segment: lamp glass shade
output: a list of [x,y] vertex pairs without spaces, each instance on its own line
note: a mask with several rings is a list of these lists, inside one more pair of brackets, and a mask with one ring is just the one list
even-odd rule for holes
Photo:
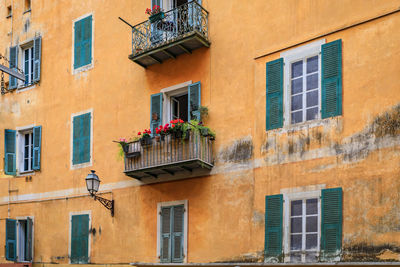
[[100,180],[93,170],[92,170],[90,174],[87,175],[86,180],[87,189],[91,195],[93,195],[98,192],[100,181]]

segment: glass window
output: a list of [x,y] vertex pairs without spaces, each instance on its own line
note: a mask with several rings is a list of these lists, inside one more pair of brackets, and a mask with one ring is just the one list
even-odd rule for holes
[[25,133],[23,139],[23,171],[32,171],[33,157],[33,133],[31,132],[29,133]]
[[317,261],[317,253],[319,245],[319,241],[318,237],[319,231],[318,223],[319,219],[318,198],[308,198],[310,199],[291,200],[290,203],[290,262],[312,262]]
[[27,85],[31,84],[33,80],[33,62],[34,64],[33,55],[33,47],[31,47],[24,50],[23,51],[24,72],[25,76],[25,80],[24,84]]
[[290,95],[290,118],[291,124],[294,124],[312,120],[319,118],[320,102],[320,87],[319,58],[318,54],[313,56],[304,58],[291,63],[290,72],[291,70],[290,81],[291,86]]

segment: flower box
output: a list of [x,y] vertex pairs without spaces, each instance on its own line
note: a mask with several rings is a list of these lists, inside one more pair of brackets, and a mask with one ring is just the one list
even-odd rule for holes
[[154,23],[161,20],[165,18],[165,13],[162,11],[153,15],[149,16],[149,19],[150,23]]

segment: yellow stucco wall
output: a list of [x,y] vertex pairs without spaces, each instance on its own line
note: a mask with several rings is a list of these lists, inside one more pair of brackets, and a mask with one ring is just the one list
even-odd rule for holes
[[[394,253],[390,258],[399,260],[400,241],[400,140],[398,135],[376,137],[373,121],[400,103],[400,89],[398,79],[400,68],[400,12],[357,25],[356,24],[399,9],[400,1],[304,1],[275,1],[203,0],[203,5],[209,12],[209,30],[210,48],[201,48],[172,60],[144,69],[127,58],[131,51],[131,31],[117,17],[121,17],[133,24],[146,20],[145,9],[150,6],[150,1],[62,1],[32,0],[32,11],[24,14],[23,0],[5,0],[0,9],[0,53],[7,56],[10,45],[21,44],[38,34],[42,36],[41,81],[33,89],[1,96],[0,113],[0,140],[4,140],[4,130],[33,124],[42,126],[41,171],[33,173],[30,179],[0,175],[0,247],[5,247],[5,217],[34,216],[34,263],[68,263],[69,233],[69,217],[72,212],[91,211],[91,227],[97,230],[90,240],[90,262],[98,263],[157,262],[157,203],[178,200],[188,200],[188,262],[243,261],[261,261],[264,247],[264,231],[265,195],[279,194],[282,189],[324,184],[328,188],[343,187],[343,248],[347,248],[349,260],[378,259],[388,243]],[[215,145],[215,165],[210,176],[145,185],[123,174],[123,161],[117,157],[119,148],[112,141],[124,137],[133,137],[138,131],[149,127],[150,95],[163,89],[189,80],[202,82],[201,103],[209,107],[209,118],[205,121],[217,134]],[[269,131],[265,131],[265,63],[280,57],[280,53],[310,42],[315,39],[328,42],[343,39],[343,115],[325,120],[318,125],[310,123],[302,127],[290,127]],[[93,163],[91,167],[71,170],[71,114],[93,109]],[[72,21],[90,12],[94,16],[94,67],[87,71],[72,75]],[[115,199],[115,217],[87,195],[84,180],[90,169],[96,169],[105,191],[104,197]],[[355,251],[359,245],[372,248],[371,257]],[[7,5],[13,5],[13,17],[5,19]],[[233,153],[238,146],[246,151],[241,157]],[[4,157],[4,142],[0,142],[0,156]],[[4,252],[0,249],[0,262],[6,262]]]

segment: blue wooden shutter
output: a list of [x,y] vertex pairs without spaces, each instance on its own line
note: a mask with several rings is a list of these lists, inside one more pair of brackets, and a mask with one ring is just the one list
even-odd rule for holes
[[42,127],[40,126],[38,126],[33,128],[33,170],[40,170],[40,166],[41,148],[41,135]]
[[282,58],[266,63],[266,129],[269,130],[279,128],[283,126],[283,59]]
[[6,219],[6,259],[10,261],[16,261],[17,249],[16,239],[17,237],[17,221],[12,219]]
[[321,49],[322,51],[322,68],[321,83],[322,90],[321,94],[322,100],[322,104],[321,108],[322,118],[326,118],[341,115],[342,113],[342,43],[341,39],[322,45]]
[[88,244],[89,232],[89,215],[85,214],[86,215],[73,215],[71,219],[71,263],[76,264],[83,264],[88,263],[88,248],[89,242]]
[[321,251],[322,259],[328,261],[340,256],[342,240],[342,188],[334,188],[332,189],[323,189],[321,193],[322,193],[321,228]]
[[200,82],[198,82],[193,84],[189,85],[188,92],[188,121],[192,120],[196,120],[200,121],[200,116],[201,96],[201,86]]
[[92,60],[91,57],[92,51],[92,17],[91,15],[76,22],[75,21],[74,38],[74,69],[90,64]]
[[4,144],[5,150],[5,174],[11,175],[15,175],[16,173],[16,131],[14,130],[5,129],[5,146]]
[[34,65],[33,70],[33,82],[37,82],[40,80],[41,64],[41,37],[39,36],[34,39],[33,56]]
[[28,261],[32,261],[32,249],[33,229],[33,223],[32,219],[28,217],[27,220],[26,229],[26,233],[25,252],[25,260]]
[[155,129],[162,124],[162,120],[163,102],[163,97],[162,93],[159,93],[151,95],[151,103],[150,122],[150,128],[153,136],[155,133]]
[[[17,71],[18,63],[18,46],[13,46],[15,47],[10,47],[10,52],[9,65],[10,69]],[[9,89],[16,89],[17,87],[17,79],[14,77],[10,75],[9,76]]]
[[172,208],[170,207],[163,207],[161,210],[161,231],[160,250],[161,248],[160,254],[160,258],[161,262],[170,262],[171,260],[171,212]]
[[172,251],[172,262],[179,263],[183,262],[183,251],[184,229],[184,205],[180,205],[178,206],[174,206],[173,209],[172,235],[171,239],[172,247],[171,245]]
[[274,195],[266,196],[265,226],[265,258],[267,261],[278,262],[282,261],[282,234],[283,200],[283,195],[279,194],[280,195]]
[[90,146],[91,140],[90,142],[91,128],[91,113],[88,113],[73,117],[73,164],[79,164],[87,162],[90,162],[91,155],[90,154]]

